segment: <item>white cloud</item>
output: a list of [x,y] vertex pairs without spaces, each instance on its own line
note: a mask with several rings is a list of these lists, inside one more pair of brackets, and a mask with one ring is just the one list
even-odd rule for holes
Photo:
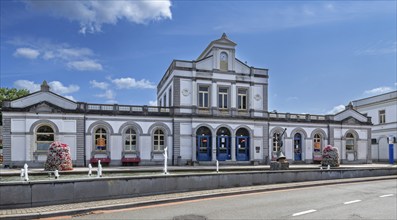
[[327,114],[335,114],[340,112],[344,110],[345,110],[345,106],[343,105],[339,105],[337,106],[336,106],[331,110],[326,113]]
[[[61,82],[57,81],[52,81],[47,84],[50,86],[50,91],[51,91],[58,94],[67,94],[76,92],[80,89],[79,86],[75,85],[64,86]],[[14,86],[19,89],[26,89],[30,91],[31,92],[35,92],[40,90],[41,84],[37,83],[33,81],[25,80],[18,80],[14,82]],[[70,97],[74,98],[71,96],[64,96],[66,97]]]
[[21,57],[29,59],[36,59],[40,54],[41,53],[37,50],[29,48],[17,48],[13,55],[16,57]]
[[118,21],[124,19],[130,22],[140,24],[145,24],[152,20],[172,19],[171,6],[171,0],[153,1],[125,1],[121,0],[115,1],[36,1],[29,0],[25,2],[30,6],[31,9],[51,14],[52,16],[65,18],[72,21],[76,21],[80,23],[80,34],[100,32],[103,24],[117,24]]
[[65,96],[64,97],[71,100],[75,102],[78,101],[72,96],[67,95]]
[[103,68],[101,64],[93,60],[84,60],[82,61],[76,61],[68,62],[67,65],[69,68],[81,71],[94,71],[103,70]]
[[51,91],[58,94],[67,94],[76,92],[80,89],[78,85],[74,85],[64,86],[61,82],[57,81],[53,81],[48,83],[49,87],[50,86]]
[[40,90],[40,84],[36,84],[32,81],[24,80],[18,80],[14,82],[14,86],[18,89],[26,89],[30,91],[31,92],[35,92]]
[[92,80],[89,82],[93,88],[97,88],[102,89],[104,90],[108,88],[109,84],[105,82],[97,82],[96,80]]
[[35,40],[25,40],[16,38],[8,42],[9,43],[21,48],[16,49],[14,56],[19,57],[23,57],[27,58],[32,59],[40,58],[46,61],[56,61],[65,64],[69,68],[80,71],[94,71],[103,70],[103,66],[94,58],[97,56],[91,49],[84,47],[73,47],[65,43],[54,44],[46,40],[41,39]]
[[364,91],[364,95],[369,95],[374,96],[372,95],[377,95],[393,91],[393,88],[385,86],[381,87],[380,87],[369,90]]
[[138,81],[133,78],[129,77],[125,77],[127,78],[121,78],[110,80],[118,87],[116,88],[123,89],[137,88],[150,89],[155,89],[156,87],[153,83],[145,79],[140,80]]
[[153,100],[155,101],[149,101],[149,106],[157,106],[157,100]]
[[109,89],[107,90],[103,93],[102,94],[98,94],[95,96],[108,99],[108,101],[112,100],[116,100],[115,99],[116,94],[111,90]]

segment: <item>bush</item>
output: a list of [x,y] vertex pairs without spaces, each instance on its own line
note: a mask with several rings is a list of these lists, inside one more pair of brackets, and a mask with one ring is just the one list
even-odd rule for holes
[[67,144],[64,144],[60,142],[56,141],[55,141],[49,147],[47,159],[45,165],[44,170],[49,171],[60,170],[58,171],[67,170],[73,170],[72,160],[71,159],[70,150]]
[[322,166],[326,166],[330,165],[330,167],[339,167],[339,155],[338,150],[337,148],[330,145],[328,145],[323,149],[322,158],[322,163],[321,161]]

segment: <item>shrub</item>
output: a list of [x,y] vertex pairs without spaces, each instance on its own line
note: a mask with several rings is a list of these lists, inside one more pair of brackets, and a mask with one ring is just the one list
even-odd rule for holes
[[339,167],[339,155],[338,150],[337,148],[330,145],[328,145],[323,149],[322,158],[322,163],[321,161],[322,166],[326,166],[330,165],[330,167]]
[[55,141],[49,147],[47,159],[45,165],[44,170],[49,171],[60,170],[58,171],[67,170],[73,170],[72,159],[71,160],[70,150],[67,144],[62,143],[57,141]]

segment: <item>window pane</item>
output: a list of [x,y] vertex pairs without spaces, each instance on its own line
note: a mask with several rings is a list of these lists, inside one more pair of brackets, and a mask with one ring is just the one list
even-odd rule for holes
[[50,145],[50,143],[37,143],[37,150],[43,151],[47,151]]

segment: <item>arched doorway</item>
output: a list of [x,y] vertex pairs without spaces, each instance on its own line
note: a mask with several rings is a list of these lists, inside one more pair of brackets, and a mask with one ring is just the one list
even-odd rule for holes
[[221,161],[230,160],[231,158],[231,135],[230,130],[224,127],[222,127],[217,130],[217,160]]
[[236,160],[239,161],[248,161],[249,159],[249,151],[250,143],[249,145],[250,138],[248,130],[244,128],[241,128],[236,131]]
[[197,149],[197,160],[200,161],[211,161],[211,131],[208,127],[202,126],[203,127],[198,128],[196,133],[197,141],[196,145]]
[[302,159],[302,135],[300,133],[296,133],[294,136],[294,160],[297,161],[301,161]]

